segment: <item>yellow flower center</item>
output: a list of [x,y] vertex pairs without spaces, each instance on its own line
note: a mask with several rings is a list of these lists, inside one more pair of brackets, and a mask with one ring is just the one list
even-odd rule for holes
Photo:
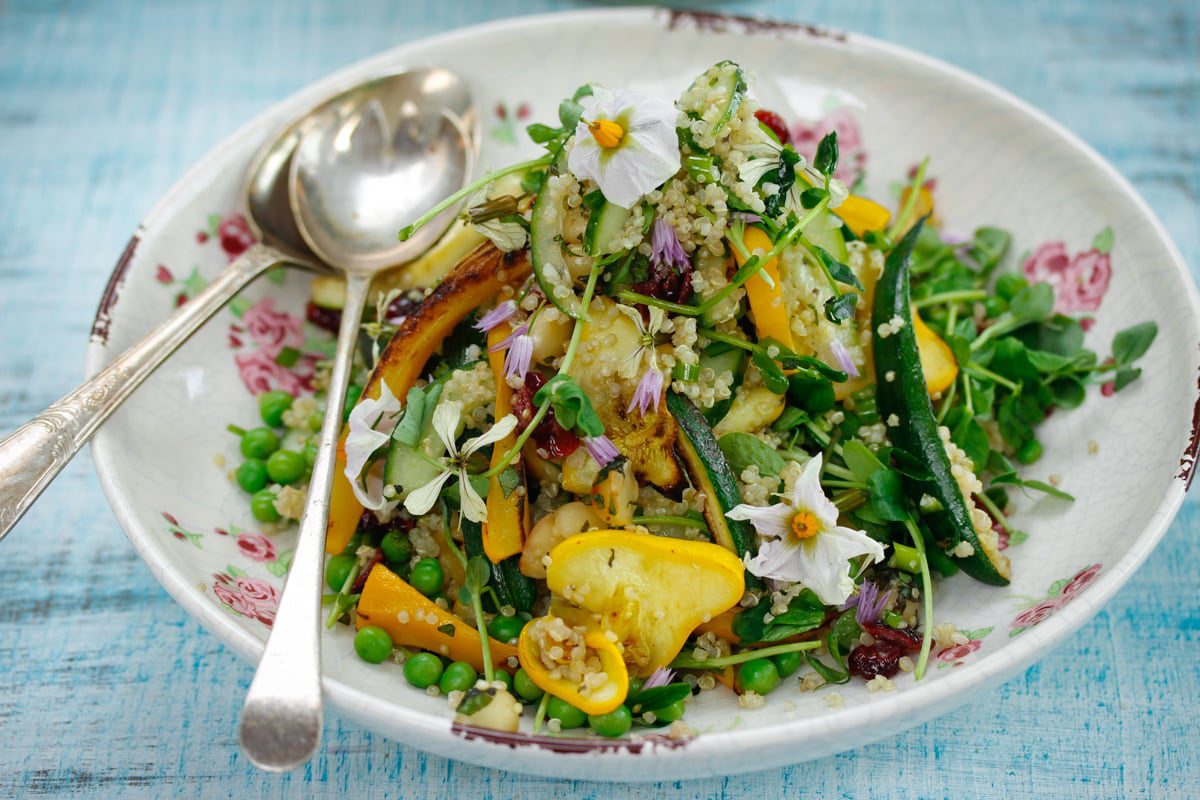
[[596,141],[602,148],[609,149],[617,147],[622,141],[627,131],[616,121],[601,119],[588,122],[588,129]]
[[792,534],[794,538],[801,541],[816,536],[820,531],[820,526],[816,516],[808,512],[798,512],[792,519],[791,524]]

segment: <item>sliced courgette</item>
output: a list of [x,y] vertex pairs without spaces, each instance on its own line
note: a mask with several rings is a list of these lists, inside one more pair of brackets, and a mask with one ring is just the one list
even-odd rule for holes
[[592,256],[599,256],[609,254],[622,248],[613,246],[623,231],[631,214],[631,210],[616,205],[606,200],[598,189],[584,197],[584,204],[588,207],[590,212],[583,239],[585,253]]
[[814,244],[824,249],[839,262],[846,263],[849,255],[842,230],[842,221],[832,213],[826,210],[816,217],[804,230],[804,237]]
[[[729,519],[725,514],[743,502],[735,476],[710,427],[698,409],[688,398],[670,390],[666,394],[666,406],[677,422],[680,433],[676,443],[677,453],[694,487],[705,495],[704,515],[715,542],[727,548],[740,558],[757,551],[754,529],[747,521]],[[748,584],[754,579],[747,575]]]
[[[899,422],[887,428],[893,444],[919,460],[928,468],[930,479],[921,481],[906,479],[910,495],[915,501],[926,495],[936,498],[942,509],[922,514],[939,546],[949,550],[962,541],[968,541],[974,550],[973,555],[955,560],[966,573],[985,583],[996,585],[1008,585],[1010,573],[1010,562],[992,546],[985,546],[974,529],[968,505],[951,471],[951,464],[938,430],[919,355],[911,312],[909,260],[913,246],[923,225],[923,220],[916,223],[888,256],[882,276],[876,285],[872,318],[875,375],[894,373],[894,380],[879,382],[875,388],[881,417]],[[903,325],[886,336],[879,335],[879,326],[897,317],[903,320]]]
[[547,171],[532,207],[530,225],[530,254],[531,264],[536,280],[544,295],[562,312],[575,319],[583,319],[581,301],[573,290],[564,294],[555,290],[564,286],[571,290],[574,280],[563,256],[562,247],[562,218],[565,210],[561,191],[550,189],[549,178],[566,171],[566,155],[561,149],[557,160]]
[[[520,572],[518,565],[519,554],[502,560],[498,563],[492,564],[489,584],[495,592],[501,606],[510,606],[518,611],[529,612],[537,597],[536,586],[532,580]],[[468,558],[479,556],[486,557],[483,546],[481,525],[463,517],[461,523],[465,549]]]
[[700,86],[712,89],[720,87],[725,90],[724,96],[718,103],[721,111],[708,128],[708,134],[713,137],[726,126],[737,112],[748,91],[748,84],[743,70],[735,62],[724,60],[712,66],[693,82],[693,88]]

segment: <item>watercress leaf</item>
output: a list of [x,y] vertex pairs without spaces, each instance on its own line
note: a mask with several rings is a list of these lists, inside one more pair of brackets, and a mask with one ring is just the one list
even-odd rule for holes
[[858,624],[854,610],[847,610],[838,617],[831,627],[830,632],[833,636],[833,640],[844,653],[860,638],[861,628]]
[[1012,236],[1008,231],[992,227],[983,227],[976,230],[968,251],[970,258],[977,264],[984,275],[990,274],[1000,262],[1010,247]]
[[998,385],[992,382],[972,377],[969,379],[971,385],[974,409],[976,419],[991,419]]
[[559,137],[564,134],[564,129],[551,127],[540,123],[534,123],[527,126],[526,131],[532,141],[537,144],[543,144]]
[[835,324],[839,324],[853,317],[858,295],[854,293],[845,293],[829,299],[824,305],[826,318]]
[[887,521],[900,522],[908,519],[908,514],[904,501],[903,484],[900,474],[890,469],[878,469],[870,475],[867,482],[871,510],[880,518]]
[[411,387],[407,393],[404,413],[392,433],[392,439],[411,448],[415,448],[420,440],[423,422],[426,397],[423,389],[416,387]]
[[590,83],[586,83],[577,88],[577,89],[572,96],[572,101],[579,102],[582,98],[594,95],[593,94],[593,87]]
[[815,207],[829,194],[825,189],[817,187],[811,187],[803,191],[800,195],[800,202],[802,207],[806,209],[811,209]]
[[1057,373],[1072,366],[1073,359],[1047,351],[1035,350],[1027,350],[1027,356],[1029,361],[1038,372],[1049,375]]
[[733,631],[743,643],[778,641],[816,628],[823,624],[825,617],[825,607],[811,590],[805,589],[801,594],[791,600],[787,610],[769,623],[765,623],[765,617],[771,609],[771,602],[760,602],[757,606],[744,609],[735,616],[731,626]]
[[1114,391],[1120,391],[1139,378],[1142,372],[1141,368],[1123,367],[1117,371],[1114,381]]
[[1012,334],[1022,340],[1030,349],[1050,352],[1070,358],[1075,357],[1083,351],[1084,331],[1078,321],[1065,315],[1057,314],[1035,326],[1028,326]]
[[788,379],[781,366],[760,347],[756,347],[752,354],[752,361],[759,371],[765,386],[771,391],[776,394],[782,395],[786,393],[788,388]]
[[[969,364],[972,359],[972,354],[969,340],[961,336],[955,335],[948,338],[947,342],[951,349],[956,361],[960,365]],[[977,362],[980,359],[976,358]]]
[[832,176],[837,169],[839,158],[839,151],[836,131],[830,131],[818,144],[814,160],[814,166],[818,171],[827,176]]
[[1158,329],[1156,322],[1148,321],[1130,327],[1118,332],[1114,338],[1112,348],[1114,361],[1119,365],[1129,365],[1145,354],[1156,337]]
[[1011,474],[1015,475],[1016,469],[1012,462],[998,450],[993,450],[989,455],[987,463],[987,469],[996,475],[998,480],[1000,476],[1005,476]]
[[1037,283],[1023,289],[1014,296],[1009,306],[1009,311],[1017,321],[1023,323],[1044,321],[1051,316],[1054,302],[1054,295],[1052,287],[1046,283]]
[[474,556],[467,561],[464,576],[464,587],[474,595],[479,594],[487,583],[491,574],[490,562],[483,556]]
[[845,285],[852,286],[860,291],[864,291],[864,287],[858,278],[848,266],[835,260],[828,252],[818,246],[814,247],[819,253],[834,280]]
[[810,668],[815,672],[829,685],[839,685],[849,682],[851,676],[848,670],[841,670],[833,668],[826,664],[819,658],[809,653],[805,653],[805,659]]
[[760,438],[746,432],[731,432],[720,437],[718,445],[736,474],[741,474],[743,470],[752,465],[757,466],[761,474],[777,476],[784,468],[785,462],[782,456]]
[[555,413],[556,420],[566,429],[575,431],[585,436],[598,436],[604,434],[604,426],[586,394],[570,376],[560,372],[552,378],[537,391],[533,398],[535,404],[540,405],[548,399]]
[[951,431],[951,438],[971,459],[974,464],[986,464],[990,449],[990,444],[986,433],[983,428],[973,416],[962,406],[956,406],[947,415],[944,422]]
[[568,131],[573,131],[578,123],[583,111],[581,104],[573,100],[563,100],[559,107],[559,119],[563,128]]
[[775,618],[774,622],[794,626],[809,626],[816,627],[825,621],[825,606],[811,589],[803,589],[801,593],[791,600],[786,611]]
[[654,687],[642,691],[627,700],[631,711],[636,714],[655,711],[662,709],[688,697],[691,693],[691,687],[684,683],[673,683],[663,686]]
[[1015,382],[1030,381],[1036,381],[1040,379],[1039,370],[1030,360],[1029,352],[1021,342],[1011,337],[1004,337],[994,341],[992,359],[989,366],[991,370]]
[[784,432],[797,428],[805,424],[809,419],[809,415],[805,412],[793,406],[788,406],[776,421],[772,425],[773,430]]
[[856,480],[865,483],[876,471],[886,469],[876,456],[861,442],[857,440],[850,440],[843,443],[842,448],[842,455],[847,467],[854,475]]
[[932,480],[933,476],[925,461],[910,453],[899,448],[892,447],[887,455],[892,469],[918,482],[924,482]]
[[1073,377],[1065,376],[1057,379],[1050,383],[1049,387],[1054,397],[1055,406],[1065,409],[1073,409],[1082,404],[1086,396],[1085,388],[1081,381]]
[[1025,488],[1036,490],[1057,498],[1073,502],[1075,499],[1073,495],[1061,490],[1049,483],[1034,479],[1021,481],[1021,486]]

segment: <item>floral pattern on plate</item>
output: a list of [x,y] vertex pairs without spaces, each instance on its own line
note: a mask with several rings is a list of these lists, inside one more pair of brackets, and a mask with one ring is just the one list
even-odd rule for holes
[[1044,598],[1039,599],[1025,598],[1026,602],[1020,608],[1025,609],[1010,622],[1009,638],[1014,637],[1044,621],[1076,597],[1098,577],[1103,568],[1102,564],[1095,563],[1080,570],[1070,577],[1055,581],[1048,589]]

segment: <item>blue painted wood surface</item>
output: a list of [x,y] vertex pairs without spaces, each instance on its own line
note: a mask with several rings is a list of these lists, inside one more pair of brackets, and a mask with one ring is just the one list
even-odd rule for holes
[[[1200,789],[1196,699],[1200,692],[1200,542],[1200,507],[1193,494],[1158,551],[1102,614],[1028,673],[952,714],[891,740],[809,764],[722,780],[621,788],[508,775],[423,755],[330,717],[322,755],[306,770],[284,777],[257,774],[238,752],[233,731],[251,669],[198,627],[170,600],[136,556],[109,513],[85,453],[67,470],[0,550],[0,797],[246,797],[251,796],[664,798],[741,797],[1196,797]],[[0,0],[0,429],[10,429],[78,383],[91,316],[110,267],[140,217],[179,175],[215,143],[271,102],[336,68],[409,39],[488,19],[581,5],[563,0],[462,0],[421,4],[398,2],[25,2]],[[960,65],[1015,92],[1078,132],[1129,176],[1164,220],[1192,266],[1200,266],[1200,4],[1126,1],[872,3],[862,0],[797,4],[780,1],[728,3],[727,10],[798,19],[877,35]]]

